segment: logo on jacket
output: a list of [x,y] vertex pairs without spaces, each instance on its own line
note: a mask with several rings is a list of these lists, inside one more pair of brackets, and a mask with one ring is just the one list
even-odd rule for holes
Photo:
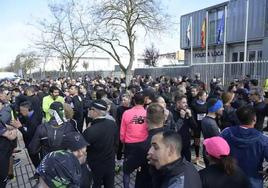
[[131,123],[140,124],[144,124],[145,120],[145,117],[141,116],[139,116],[135,115],[132,120]]

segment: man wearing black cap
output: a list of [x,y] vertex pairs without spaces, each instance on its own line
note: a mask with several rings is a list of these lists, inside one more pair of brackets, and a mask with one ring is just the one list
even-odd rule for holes
[[67,149],[67,150],[72,152],[77,158],[78,159],[80,164],[81,164],[81,173],[80,188],[87,188],[91,186],[92,176],[91,172],[86,162],[87,152],[87,148],[85,148],[89,145],[84,138],[83,135],[77,132],[71,132],[64,136],[62,143],[63,148]]
[[115,152],[114,147],[117,138],[116,133],[117,135],[116,125],[114,121],[105,118],[107,111],[107,103],[103,100],[94,100],[89,110],[89,115],[93,120],[90,127],[87,128],[83,133],[84,137],[89,144],[87,148],[87,154],[88,152],[87,161],[89,165],[92,170],[93,176],[93,188],[100,188],[103,182],[105,188],[114,188],[115,162]]

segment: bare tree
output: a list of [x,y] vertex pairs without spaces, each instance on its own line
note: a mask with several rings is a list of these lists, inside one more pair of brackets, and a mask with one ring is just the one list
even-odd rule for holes
[[15,72],[18,73],[20,69],[21,70],[23,75],[24,76],[29,73],[31,76],[32,70],[32,69],[36,68],[38,63],[39,58],[38,57],[36,53],[37,52],[24,52],[26,53],[21,53],[17,55],[15,61],[11,62],[5,69],[7,71]]
[[159,57],[159,50],[156,49],[153,43],[152,43],[150,47],[145,49],[144,52],[143,57],[144,55],[144,61],[145,65],[156,67],[157,66],[157,62]]
[[[143,30],[146,34],[163,30],[168,22],[168,16],[164,14],[160,7],[160,1],[152,0],[102,0],[98,5],[94,5],[94,10],[92,13],[92,17],[94,20],[95,29],[93,29],[87,25],[80,16],[80,22],[84,29],[84,33],[88,39],[87,42],[79,42],[86,46],[92,46],[105,52],[111,56],[119,65],[122,71],[125,73],[127,82],[128,84],[132,75],[131,71],[135,58],[135,45],[139,30]],[[128,54],[129,58],[128,62],[123,62],[120,56],[123,52]],[[91,28],[90,32],[88,28]]]
[[38,48],[45,51],[50,50],[53,56],[57,56],[63,59],[64,64],[69,76],[73,76],[72,72],[76,67],[79,62],[80,58],[89,50],[91,46],[84,46],[80,44],[85,42],[84,36],[84,28],[81,27],[79,20],[82,14],[84,10],[79,7],[74,0],[72,1],[63,1],[63,3],[59,3],[49,4],[49,9],[52,17],[48,20],[48,19],[39,20],[35,26],[39,29],[41,33],[41,37],[35,40],[35,43]]
[[83,63],[83,68],[87,71],[89,67],[89,63],[85,61]]

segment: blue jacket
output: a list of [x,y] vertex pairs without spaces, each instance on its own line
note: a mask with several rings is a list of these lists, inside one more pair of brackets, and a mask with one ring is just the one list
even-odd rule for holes
[[264,135],[260,132],[253,128],[246,129],[239,126],[235,126],[224,129],[221,135],[228,143],[231,149],[231,154],[237,161],[238,165],[245,173],[248,177],[253,178],[262,179],[262,175],[257,172],[262,170],[262,165],[263,161],[268,159],[268,137]]

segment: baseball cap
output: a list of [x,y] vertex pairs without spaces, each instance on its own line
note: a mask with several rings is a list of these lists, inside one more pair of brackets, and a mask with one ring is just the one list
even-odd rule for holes
[[97,100],[96,100],[91,103],[91,107],[93,107],[99,110],[106,111],[107,111],[108,107],[107,103],[103,100],[101,99]]
[[222,155],[223,156],[228,156],[230,153],[230,148],[228,144],[222,137],[216,136],[214,137],[213,137],[205,139],[203,143],[207,152],[209,155],[218,159],[220,159]]
[[63,148],[64,148],[68,149],[72,151],[76,151],[85,147],[89,145],[84,138],[83,135],[77,132],[73,132],[66,134],[63,138],[62,144]]

